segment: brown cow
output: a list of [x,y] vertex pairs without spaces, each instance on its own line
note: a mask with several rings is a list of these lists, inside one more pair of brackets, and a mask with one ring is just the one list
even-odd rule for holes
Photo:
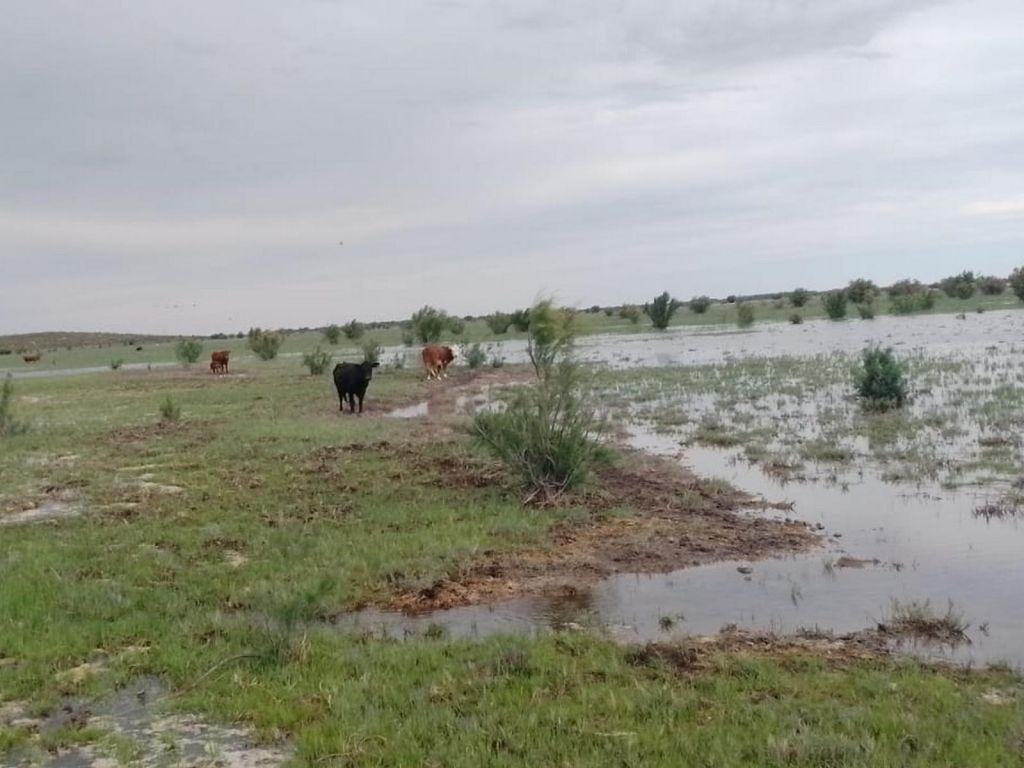
[[458,358],[460,351],[459,346],[446,346],[428,345],[422,349],[422,359],[428,380],[434,378],[447,378],[447,368]]
[[211,355],[211,372],[228,374],[228,366],[230,351],[228,350],[223,350],[221,351],[214,351]]

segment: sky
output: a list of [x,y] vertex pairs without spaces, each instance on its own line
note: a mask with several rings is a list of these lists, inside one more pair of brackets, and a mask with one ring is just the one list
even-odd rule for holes
[[340,0],[178,0],[3,0],[0,35],[0,334],[52,330],[199,333],[401,318],[427,303],[460,315],[521,307],[544,295],[575,306],[642,302],[666,289],[679,298],[835,287],[862,275],[882,284],[910,276],[930,281],[965,269],[1001,275],[1024,263],[1024,2],[1017,0],[551,0],[345,2]]

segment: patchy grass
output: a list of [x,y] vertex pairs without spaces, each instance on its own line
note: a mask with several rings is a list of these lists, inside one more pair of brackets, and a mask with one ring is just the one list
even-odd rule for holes
[[928,601],[905,601],[893,600],[887,616],[879,625],[879,629],[885,633],[902,637],[909,637],[938,642],[955,644],[970,642],[966,632],[969,627],[962,614],[950,602],[944,612],[937,612]]

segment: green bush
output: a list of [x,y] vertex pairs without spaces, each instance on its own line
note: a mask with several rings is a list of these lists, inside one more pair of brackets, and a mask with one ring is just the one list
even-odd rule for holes
[[169,393],[159,407],[162,422],[174,422],[179,420],[181,415],[181,407],[173,399]]
[[401,332],[401,340],[403,345],[407,347],[412,347],[416,340],[414,332],[407,326],[403,326]]
[[795,312],[790,315],[789,320],[790,323],[795,325],[802,324],[804,321],[802,315]]
[[887,290],[889,297],[895,299],[902,296],[912,296],[926,293],[927,289],[919,281],[911,279],[903,279],[891,285]]
[[891,349],[869,348],[864,350],[861,365],[855,372],[854,379],[857,393],[865,408],[871,410],[885,410],[902,407],[907,400],[908,390],[904,368],[896,359]]
[[447,330],[453,330],[456,334],[461,332],[462,324],[459,320],[450,316],[445,312],[428,305],[423,307],[411,316],[410,325],[415,339],[424,344],[438,343]]
[[875,318],[875,312],[873,304],[869,302],[855,304],[860,318],[866,320]]
[[737,305],[737,325],[741,328],[750,328],[754,323],[755,317],[755,313],[753,305],[745,302],[742,302]]
[[607,307],[603,310],[606,317],[613,317],[615,313],[615,309],[612,307]]
[[188,367],[196,362],[199,358],[203,350],[203,346],[199,341],[192,339],[182,339],[177,344],[175,350],[176,357],[183,367]]
[[489,363],[491,367],[496,369],[504,366],[506,360],[504,356],[502,346],[500,345],[488,345]]
[[493,313],[485,318],[485,322],[494,335],[503,335],[507,332],[512,323],[512,317],[506,313],[498,311]]
[[550,377],[557,362],[567,359],[571,351],[575,338],[575,330],[574,315],[566,310],[554,307],[552,300],[547,299],[538,302],[530,309],[529,328],[527,343],[527,354],[538,378],[546,380]]
[[789,299],[793,307],[800,308],[806,305],[810,298],[810,292],[803,288],[797,288],[790,294]]
[[644,312],[650,318],[655,329],[663,330],[667,328],[673,315],[682,304],[682,303],[675,299],[666,291],[656,297],[649,303],[644,306]]
[[465,331],[465,322],[463,319],[455,317],[450,317],[448,327],[451,333],[456,336],[462,336]]
[[311,375],[322,375],[327,369],[332,361],[332,354],[322,351],[319,344],[314,351],[303,355],[302,364],[309,369]]
[[850,302],[859,305],[872,303],[878,292],[877,286],[872,281],[862,278],[850,282],[846,290],[847,297]]
[[703,314],[707,312],[712,303],[712,299],[706,295],[696,297],[691,300],[689,305],[691,310],[696,314]]
[[1020,301],[1024,302],[1024,267],[1017,267],[1010,275],[1007,282],[1010,286],[1013,293],[1017,296]]
[[845,318],[847,313],[847,297],[845,291],[841,290],[837,290],[826,293],[822,297],[822,303],[827,316],[833,320],[840,320]]
[[623,319],[627,319],[634,324],[638,324],[642,314],[640,308],[630,305],[623,305],[619,310],[618,315]]
[[976,290],[976,280],[973,272],[969,271],[965,271],[957,275],[948,277],[939,282],[939,286],[944,293],[951,298],[963,299],[965,300],[971,298],[974,294]]
[[13,411],[14,388],[11,374],[7,373],[3,384],[0,388],[0,437],[11,437],[25,432],[29,429],[27,424],[15,419]]
[[1003,294],[1007,285],[1007,281],[1001,278],[993,276],[987,276],[978,278],[977,285],[982,294],[991,296],[995,296]]
[[383,349],[382,344],[373,338],[368,338],[362,342],[361,347],[363,354],[363,362],[379,363]]
[[248,333],[248,344],[250,348],[261,360],[268,361],[276,358],[281,345],[283,341],[283,337],[281,334],[263,330],[258,327],[250,329]]
[[471,428],[476,440],[518,474],[528,490],[527,502],[535,500],[547,501],[586,481],[595,467],[610,458],[610,452],[600,443],[605,427],[581,392],[579,367],[574,363],[564,359],[549,376],[531,387],[521,388],[503,411],[487,411],[476,414]]
[[476,369],[481,367],[487,362],[487,354],[482,347],[480,343],[474,343],[466,350],[464,355],[469,369]]
[[115,358],[110,361],[109,365],[111,369],[115,371],[120,369],[123,364],[123,358]]
[[331,324],[325,328],[323,333],[327,342],[332,345],[336,345],[340,341],[341,329],[337,324]]
[[513,327],[520,332],[525,332],[529,329],[530,313],[530,309],[524,310],[517,310],[510,314],[510,320]]
[[365,334],[365,328],[363,324],[359,323],[355,318],[342,326],[342,331],[347,339],[354,341],[359,339]]

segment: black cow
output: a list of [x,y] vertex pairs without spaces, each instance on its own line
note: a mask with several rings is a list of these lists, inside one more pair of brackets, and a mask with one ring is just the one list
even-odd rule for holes
[[358,397],[359,403],[359,413],[363,411],[363,401],[368,385],[372,378],[373,368],[379,367],[379,362],[365,362],[358,364],[345,362],[337,364],[333,371],[333,378],[339,395],[340,409],[343,413],[346,396],[349,403],[351,412],[355,413],[355,398]]

